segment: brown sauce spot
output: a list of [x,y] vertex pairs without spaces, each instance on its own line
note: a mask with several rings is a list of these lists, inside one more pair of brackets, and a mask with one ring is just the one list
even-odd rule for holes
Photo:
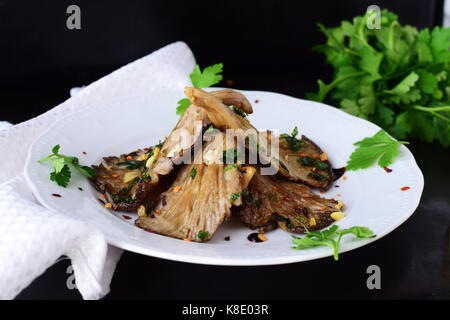
[[252,233],[246,238],[251,242],[257,242],[255,243],[264,242],[257,236],[260,234],[256,233]]
[[335,181],[339,179],[343,176],[346,171],[346,167],[341,167],[343,168],[334,168],[332,169],[333,175],[333,181]]

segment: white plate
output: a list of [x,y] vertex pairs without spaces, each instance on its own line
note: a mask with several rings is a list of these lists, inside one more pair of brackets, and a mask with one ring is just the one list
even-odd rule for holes
[[[81,164],[98,164],[103,156],[116,155],[155,144],[172,130],[178,119],[175,113],[176,102],[182,96],[182,92],[162,92],[155,94],[104,102],[62,119],[36,140],[30,149],[25,171],[29,183],[37,199],[45,206],[67,215],[88,221],[103,231],[109,243],[124,249],[151,256],[180,261],[206,264],[227,265],[264,265],[297,262],[331,256],[331,248],[321,247],[304,250],[292,250],[291,234],[279,229],[267,234],[268,242],[250,243],[246,237],[252,232],[235,219],[222,225],[211,241],[204,243],[187,242],[147,232],[135,227],[133,220],[125,220],[121,214],[106,209],[97,201],[97,194],[88,181],[74,172],[69,187],[64,189],[49,181],[49,164],[40,164],[35,161],[47,155],[55,144],[61,144],[61,153],[79,157]],[[352,237],[344,238],[340,252],[348,251],[375,241],[393,230],[406,220],[418,206],[424,183],[423,176],[411,153],[405,146],[401,146],[401,153],[392,166],[393,172],[389,173],[378,167],[346,173],[347,180],[340,179],[336,183],[339,188],[333,186],[324,196],[340,199],[345,203],[346,218],[338,222],[340,227],[363,226],[371,228],[377,235],[376,239],[352,241]],[[260,101],[253,104],[255,112],[248,117],[258,129],[277,129],[283,132],[289,132],[297,125],[301,134],[305,134],[327,152],[334,167],[338,168],[344,166],[354,148],[353,143],[377,132],[379,128],[370,122],[354,117],[327,105],[269,92],[243,91],[251,102]],[[406,192],[399,189],[405,186],[411,187]],[[62,194],[61,198],[53,197],[53,193]],[[228,235],[232,238],[229,242],[223,239]]]

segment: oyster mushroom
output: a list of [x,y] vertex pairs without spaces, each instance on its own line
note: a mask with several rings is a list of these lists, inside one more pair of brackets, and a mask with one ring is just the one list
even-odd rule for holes
[[263,176],[257,172],[253,177],[247,189],[242,193],[243,197],[243,205],[239,209],[238,214],[241,221],[247,226],[252,229],[259,229],[264,232],[274,229],[277,225],[283,229],[290,232],[299,233],[305,232],[305,228],[311,231],[321,229],[327,227],[334,221],[331,216],[332,212],[341,211],[337,201],[333,199],[326,199],[312,193],[309,187],[300,183],[285,181],[276,177]]
[[112,204],[112,209],[120,211],[136,211],[139,206],[150,202],[157,196],[159,177],[148,172],[145,167],[145,163],[149,153],[153,151],[155,147],[151,147],[147,151],[141,150],[134,151],[128,154],[124,154],[119,157],[104,157],[102,163],[97,166],[93,166],[97,171],[98,175],[90,180],[93,186],[106,197],[106,201]]
[[281,163],[279,170],[283,176],[290,180],[301,182],[310,186],[319,188],[325,190],[329,188],[333,181],[332,167],[326,154],[322,151],[320,147],[311,140],[304,136],[299,139],[298,150],[293,150],[283,138],[280,138],[279,147],[279,155]]
[[221,223],[229,218],[231,214],[231,207],[241,205],[241,192],[246,187],[255,172],[254,168],[242,167],[238,164],[228,165],[223,163],[223,153],[233,141],[228,140],[227,136],[222,133],[217,133],[203,147],[202,151],[195,156],[193,164],[188,164],[182,167],[173,183],[159,198],[158,202],[148,217],[139,217],[135,222],[137,226],[149,231],[181,239],[188,239],[194,241],[207,241],[212,237]]
[[[157,157],[154,165],[152,171],[159,175],[168,175],[173,169],[174,165],[184,162],[190,162],[192,156],[190,152],[195,143],[201,141],[200,137],[207,126],[211,124],[205,109],[197,106],[193,103],[184,113],[175,127],[164,143]],[[208,93],[221,103],[235,106],[242,109],[245,113],[253,113],[251,105],[244,95],[236,91],[227,89],[225,90],[220,90]]]

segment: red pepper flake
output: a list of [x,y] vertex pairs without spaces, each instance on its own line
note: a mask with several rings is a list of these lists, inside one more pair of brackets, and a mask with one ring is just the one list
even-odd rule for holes
[[404,187],[403,187],[399,190],[404,191],[411,189],[409,188],[411,187],[406,186]]
[[84,190],[80,187],[78,187],[78,190],[82,191]]
[[133,219],[131,217],[126,215],[122,215],[123,218],[127,220]]
[[384,167],[384,169],[387,173],[391,173],[393,170],[387,167]]
[[52,196],[60,198],[63,197],[59,194],[53,193]]
[[260,102],[257,98],[254,102],[255,103],[259,103]]
[[87,153],[83,151],[82,153],[83,155],[87,155]]

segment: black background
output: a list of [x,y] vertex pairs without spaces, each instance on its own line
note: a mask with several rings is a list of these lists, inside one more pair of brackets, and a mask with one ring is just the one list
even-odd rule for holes
[[[329,26],[363,13],[372,3],[400,14],[400,21],[422,28],[440,24],[442,20],[442,1],[286,1],[202,1],[4,1],[0,3],[0,119],[16,123],[29,119],[67,99],[71,87],[89,84],[121,66],[174,41],[183,40],[190,46],[201,66],[222,62],[225,66],[224,79],[233,81],[235,88],[275,91],[299,97],[314,89],[317,78],[330,79],[330,69],[324,65],[322,55],[311,52],[311,47],[325,40],[316,28],[317,21]],[[207,266],[173,262],[126,252],[119,263],[107,298],[196,299],[228,299],[369,298],[450,299],[450,262],[449,249],[450,203],[448,186],[450,151],[435,144],[413,142],[410,147],[425,175],[425,189],[420,207],[410,219],[389,235],[370,245],[342,255],[338,263],[329,258],[290,265],[258,267],[229,267]],[[68,290],[66,284],[69,261],[65,260],[54,265],[19,295],[18,299],[80,299],[77,290]],[[368,290],[366,286],[366,268],[373,264],[380,266],[382,273],[382,290]],[[80,5],[82,30],[66,29],[66,8],[71,4]]]

